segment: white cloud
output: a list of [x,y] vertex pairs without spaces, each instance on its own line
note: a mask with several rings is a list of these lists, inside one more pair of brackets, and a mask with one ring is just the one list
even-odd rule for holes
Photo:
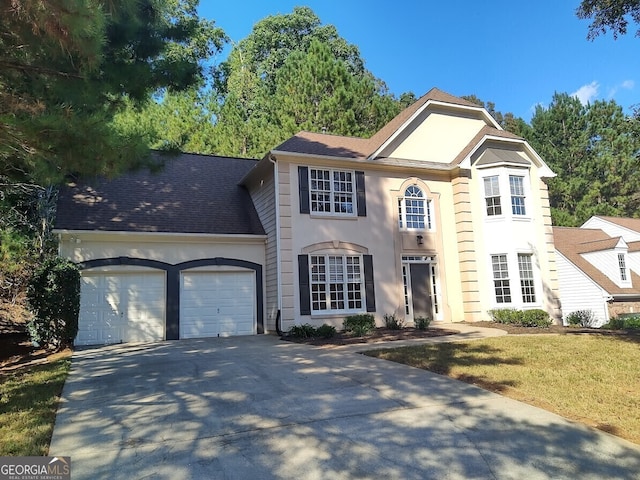
[[599,84],[595,80],[589,84],[581,86],[577,91],[572,93],[571,96],[577,97],[583,105],[588,103],[595,98],[598,94]]
[[621,83],[621,88],[631,90],[634,88],[635,84],[636,83],[632,80],[626,80]]

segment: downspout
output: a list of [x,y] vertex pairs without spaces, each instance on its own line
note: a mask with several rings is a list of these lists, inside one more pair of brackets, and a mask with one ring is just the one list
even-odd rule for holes
[[281,322],[282,321],[281,316],[282,303],[281,294],[281,257],[280,248],[281,244],[280,231],[279,193],[279,187],[278,166],[276,162],[276,157],[271,153],[269,153],[269,161],[273,164],[274,174],[274,185],[275,207],[276,229],[276,262],[277,284],[277,307],[276,328],[276,332],[278,335],[282,335]]

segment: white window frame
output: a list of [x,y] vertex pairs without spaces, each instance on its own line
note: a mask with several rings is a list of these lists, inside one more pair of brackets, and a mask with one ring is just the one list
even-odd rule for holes
[[[491,254],[491,264],[493,284],[494,299],[497,305],[509,305],[513,304],[513,293],[511,287],[509,268],[509,259],[507,254]],[[501,268],[496,270],[496,264]],[[500,293],[498,293],[498,289],[500,289]],[[495,262],[496,258],[498,263]]]
[[[521,298],[523,304],[537,304],[536,288],[533,264],[533,255],[530,253],[518,253],[517,256],[519,277],[520,277]],[[526,259],[525,263],[520,260]]]
[[629,277],[628,274],[628,270],[626,264],[626,257],[624,253],[618,253],[617,255],[620,279],[622,282],[627,282]]
[[[500,175],[495,174],[483,177],[483,186],[485,205],[485,212],[488,217],[499,217],[503,215],[502,208],[502,202],[500,190]],[[487,188],[488,184],[488,180],[490,182],[489,189]]]
[[[311,215],[328,215],[352,217],[357,216],[357,202],[356,179],[355,171],[349,170],[331,169],[323,168],[309,167],[309,206]],[[350,211],[336,211],[336,203],[341,204],[350,205]],[[318,188],[318,182],[326,182],[325,187],[327,183],[329,188]],[[320,204],[325,205],[329,203],[329,210],[317,208]],[[336,178],[336,174],[338,177],[350,175],[350,180],[346,180],[341,178]],[[323,178],[318,179],[318,171],[323,173]],[[344,190],[340,189],[340,185],[349,186]],[[318,199],[318,196],[328,197],[328,201],[325,199]],[[328,179],[324,177],[324,173],[328,173]],[[345,200],[350,196],[350,201]]]
[[[398,198],[399,227],[401,230],[414,231],[434,231],[433,206],[432,199],[427,198],[423,189],[416,185],[411,185],[404,189],[404,195]],[[408,226],[410,217],[415,219],[411,221],[412,226]],[[413,225],[417,220],[418,226]],[[409,196],[406,192],[410,192]]]
[[[311,302],[311,314],[355,313],[364,311],[366,307],[364,269],[363,256],[331,253],[325,254],[310,254],[309,259],[309,266]],[[343,308],[338,308],[341,301]]]
[[[508,178],[510,195],[511,213],[513,216],[526,217],[527,213],[526,199],[525,180],[524,175],[520,175],[509,173]],[[512,182],[513,179],[516,183]]]

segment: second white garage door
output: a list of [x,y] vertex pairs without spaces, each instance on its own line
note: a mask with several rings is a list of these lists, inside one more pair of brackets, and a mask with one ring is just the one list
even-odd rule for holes
[[195,338],[242,335],[251,335],[256,333],[255,272],[213,272],[195,271],[193,272],[183,272],[181,278],[180,307],[180,338]]

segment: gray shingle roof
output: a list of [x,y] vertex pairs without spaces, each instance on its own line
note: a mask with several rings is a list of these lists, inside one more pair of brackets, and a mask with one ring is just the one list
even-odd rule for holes
[[60,191],[55,229],[70,230],[226,234],[247,234],[264,235],[264,231],[248,191],[237,183],[258,163],[254,160],[191,154],[180,154],[174,157],[168,157],[164,169],[157,173],[152,173],[147,170],[126,174],[113,180],[99,179],[69,185]]

